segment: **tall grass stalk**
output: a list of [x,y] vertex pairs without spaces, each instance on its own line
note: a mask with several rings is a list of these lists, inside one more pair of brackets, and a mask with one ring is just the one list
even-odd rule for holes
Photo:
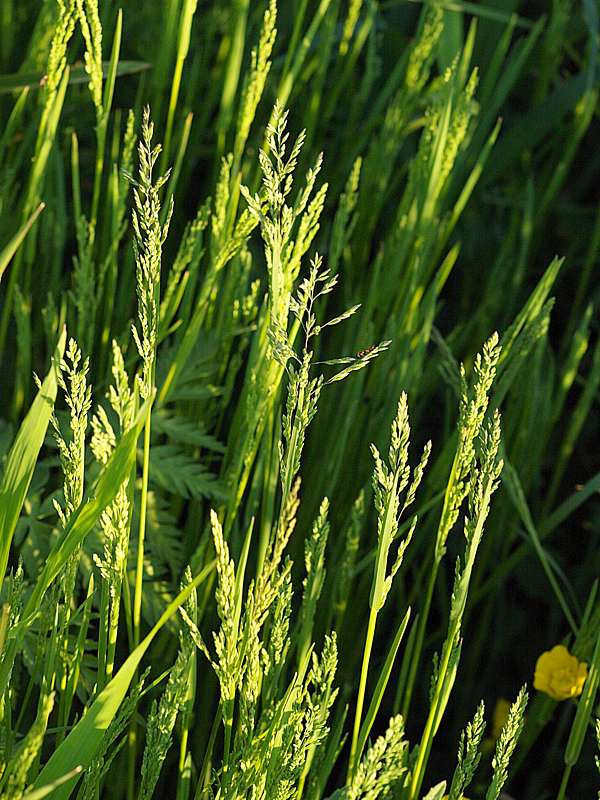
[[599,248],[597,133],[600,19],[594,3],[555,2],[546,16],[532,3],[494,9],[460,0],[448,4],[325,0],[205,0],[119,6],[111,0],[25,0],[0,6],[0,569],[0,796],[8,798],[290,800],[444,800],[593,796],[598,776],[587,738],[596,733],[600,616],[597,600],[599,462],[594,446],[600,370],[595,272]]

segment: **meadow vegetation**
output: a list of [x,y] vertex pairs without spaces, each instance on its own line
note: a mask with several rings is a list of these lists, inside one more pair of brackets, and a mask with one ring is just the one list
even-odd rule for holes
[[0,798],[334,800],[478,800],[600,797],[598,690],[600,678],[600,460],[598,456],[600,356],[597,319],[600,236],[598,114],[600,25],[597,1],[341,0],[163,0],[1,0],[0,22]]

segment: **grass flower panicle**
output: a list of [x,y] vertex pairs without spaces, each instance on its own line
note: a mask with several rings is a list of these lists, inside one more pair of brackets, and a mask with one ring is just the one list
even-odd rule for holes
[[528,700],[528,694],[524,686],[509,710],[507,718],[497,742],[494,756],[492,760],[493,776],[484,800],[497,800],[508,777],[508,766],[516,747],[523,728],[525,711]]
[[467,800],[463,792],[470,784],[481,759],[480,746],[485,728],[484,712],[485,708],[483,702],[481,702],[472,721],[461,734],[457,759],[457,766],[451,784],[449,795],[445,795],[451,800]]

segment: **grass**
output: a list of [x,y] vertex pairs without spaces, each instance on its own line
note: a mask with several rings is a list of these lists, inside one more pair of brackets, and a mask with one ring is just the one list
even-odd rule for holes
[[[597,591],[600,465],[596,449],[600,351],[597,320],[600,231],[597,158],[600,24],[595,0],[546,4],[334,0],[140,3],[87,0],[3,1],[0,10],[0,689],[0,797],[96,798],[414,800],[586,798],[598,793],[600,614]],[[561,643],[589,670],[581,693],[559,701],[532,685],[537,658]]]

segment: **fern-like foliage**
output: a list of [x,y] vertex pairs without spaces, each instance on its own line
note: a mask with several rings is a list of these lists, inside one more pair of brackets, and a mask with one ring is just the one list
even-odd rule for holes
[[195,458],[174,445],[156,445],[151,449],[150,464],[151,481],[164,491],[187,498],[198,498],[205,497],[217,499],[224,499],[225,493],[217,477]]

